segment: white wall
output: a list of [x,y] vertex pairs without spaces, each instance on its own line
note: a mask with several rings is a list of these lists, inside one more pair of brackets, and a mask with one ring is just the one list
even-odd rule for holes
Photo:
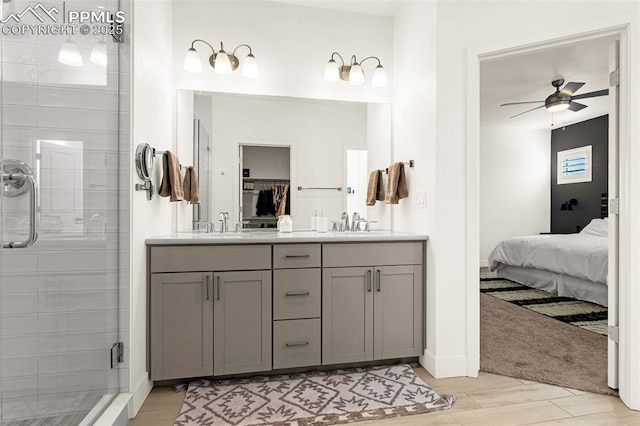
[[[173,150],[174,92],[172,86],[172,3],[167,0],[133,2],[132,57],[133,76],[132,91],[133,96],[132,117],[132,154],[139,143],[146,142],[159,150]],[[146,248],[144,241],[147,237],[169,233],[172,228],[172,209],[167,198],[158,198],[157,193],[161,175],[161,160],[157,156],[154,171],[153,183],[156,190],[153,200],[147,201],[146,192],[131,191],[131,284],[130,315],[131,329],[130,390],[134,394],[129,409],[130,418],[136,414],[151,388],[146,366],[147,322]],[[131,172],[131,186],[138,182],[137,173]],[[136,170],[131,155],[132,169]]]
[[343,145],[359,146],[366,150],[367,136],[367,105],[360,103],[343,103],[310,101],[268,97],[252,97],[218,94],[213,97],[213,132],[211,136],[213,180],[213,205],[214,219],[219,211],[229,211],[233,224],[238,218],[238,143],[274,142],[293,146],[292,155],[293,166],[291,170],[291,211],[296,229],[310,229],[310,218],[315,211],[324,210],[324,214],[331,219],[339,219],[343,204],[341,192],[328,190],[312,190],[296,191],[297,186],[310,187],[343,187]]
[[548,232],[550,228],[550,131],[512,128],[482,127],[480,135],[480,266],[487,266],[488,256],[498,242],[509,237],[537,234],[541,232]]
[[[380,58],[391,82],[393,77],[392,34],[392,18],[374,16],[265,1],[199,1],[179,0],[174,2],[173,47],[175,60],[173,65],[176,88],[235,93],[258,94],[372,102],[391,102],[391,86],[383,88],[372,88],[369,83],[376,64],[373,60],[365,62],[363,66],[368,82],[361,86],[351,86],[345,82],[327,83],[323,80],[324,69],[333,51],[338,51],[347,61],[354,53],[359,60],[372,55]],[[210,67],[207,61],[212,51],[205,45],[199,42],[195,47],[199,52],[204,65],[204,73],[192,74],[183,71],[183,57],[195,38],[205,39],[218,50],[220,41],[224,42],[227,51],[242,43],[250,44],[259,66],[260,78],[248,79],[241,76],[239,70],[230,75],[218,75]],[[243,48],[237,52],[241,64],[248,51]]]
[[[427,338],[425,355],[420,361],[432,374],[451,375],[450,368],[445,365],[448,359],[463,356],[465,347],[459,347],[457,335],[448,335],[447,324],[442,323],[442,317],[446,316],[446,306],[438,306],[436,291],[446,285],[446,273],[444,269],[436,280],[436,271],[444,260],[439,254],[439,245],[446,243],[446,238],[439,233],[436,224],[437,213],[436,204],[436,101],[435,97],[436,79],[436,2],[423,3],[413,2],[400,11],[394,22],[394,67],[395,73],[393,111],[393,157],[395,161],[415,160],[415,168],[406,168],[410,196],[393,209],[394,230],[427,233],[430,237],[427,247],[426,272],[427,287],[426,292],[426,320]],[[426,208],[417,208],[411,201],[418,189],[426,191]],[[464,324],[453,318],[448,327],[458,332]],[[455,217],[455,213],[441,205],[440,209],[444,209]]]
[[[369,173],[376,168],[384,170],[392,163],[393,153],[393,143],[389,140],[393,138],[393,112],[391,104],[367,104],[367,172]],[[389,230],[393,228],[393,213],[394,207],[386,204],[382,201],[378,201],[372,206],[367,206],[366,219],[377,222],[370,225],[372,229],[376,229]],[[385,186],[387,176],[383,174],[385,181]]]

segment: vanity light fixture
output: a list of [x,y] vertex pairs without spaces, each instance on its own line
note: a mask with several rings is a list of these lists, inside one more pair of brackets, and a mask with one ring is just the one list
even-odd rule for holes
[[184,63],[184,67],[185,71],[193,73],[199,73],[203,71],[202,64],[198,53],[194,46],[197,41],[206,44],[213,51],[208,61],[217,74],[230,74],[238,68],[239,62],[236,52],[239,48],[244,47],[248,48],[249,52],[244,61],[242,68],[242,75],[248,78],[257,78],[259,74],[257,63],[250,46],[246,44],[241,44],[234,49],[231,53],[227,53],[224,49],[222,41],[220,44],[220,50],[216,52],[212,45],[205,41],[200,39],[194,39],[185,56]]
[[69,38],[65,41],[64,41],[58,53],[58,61],[65,65],[76,67],[80,67],[84,66],[84,62],[81,54],[79,49],[75,43]]
[[[335,82],[339,80],[347,81],[352,85],[362,85],[365,81],[365,77],[362,68],[362,64],[369,59],[374,59],[379,62],[373,73],[371,85],[375,87],[382,87],[386,86],[388,82],[385,70],[382,66],[379,58],[372,56],[366,58],[358,62],[355,55],[352,55],[349,65],[346,65],[344,60],[338,52],[333,52],[330,59],[325,68],[324,79],[327,82]],[[341,65],[338,65],[335,59],[336,54],[341,61]]]

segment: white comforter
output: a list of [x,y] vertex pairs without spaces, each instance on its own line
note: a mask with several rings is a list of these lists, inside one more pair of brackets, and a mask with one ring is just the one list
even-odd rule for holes
[[604,284],[607,284],[608,256],[608,241],[606,237],[579,234],[570,234],[566,235],[547,235],[516,237],[501,241],[494,249],[489,256],[490,271],[498,270],[501,264],[529,268],[540,269]]

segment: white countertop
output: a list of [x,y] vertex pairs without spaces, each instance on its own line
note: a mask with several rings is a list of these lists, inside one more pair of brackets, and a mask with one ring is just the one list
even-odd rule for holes
[[275,231],[245,231],[241,233],[204,233],[182,232],[149,238],[145,241],[147,245],[206,245],[229,244],[241,244],[304,243],[351,242],[396,241],[428,241],[428,236],[424,234],[402,232],[384,231],[358,232],[335,232],[319,233],[312,231],[295,231],[291,233],[282,233]]

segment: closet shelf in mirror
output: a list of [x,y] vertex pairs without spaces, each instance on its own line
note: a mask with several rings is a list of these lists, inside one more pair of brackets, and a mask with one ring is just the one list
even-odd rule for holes
[[247,177],[243,177],[243,180],[246,181],[267,182],[285,183],[289,183],[291,179],[281,178],[261,178]]

